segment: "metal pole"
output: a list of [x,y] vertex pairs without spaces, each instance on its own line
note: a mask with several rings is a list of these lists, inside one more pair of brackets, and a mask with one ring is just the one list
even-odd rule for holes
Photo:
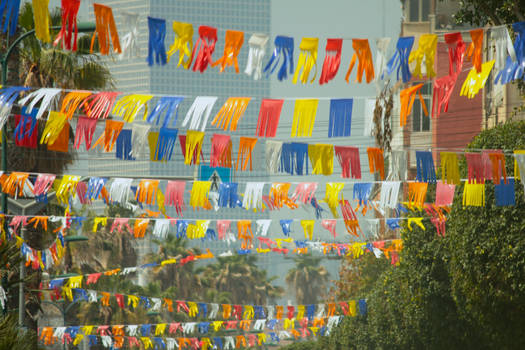
[[[19,327],[22,328],[24,327],[25,309],[25,299],[24,288],[25,268],[25,262],[22,256],[20,263],[20,268],[19,275],[20,279],[19,288]],[[26,228],[23,224],[21,227],[21,238],[25,240],[25,234]],[[26,212],[26,206],[22,210],[22,216],[25,216]]]

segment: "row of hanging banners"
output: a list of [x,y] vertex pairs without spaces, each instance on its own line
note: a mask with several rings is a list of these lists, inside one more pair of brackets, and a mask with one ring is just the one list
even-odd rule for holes
[[[483,63],[483,43],[485,29],[474,29],[470,31],[471,42],[468,48],[460,32],[446,33],[443,38],[449,49],[450,57],[449,75],[434,80],[434,92],[440,101],[439,105],[446,106],[463,65],[465,55],[472,61],[473,67],[466,81],[469,96],[475,94],[484,84],[494,65],[497,72],[495,81],[504,84],[521,78],[524,73],[520,68],[525,62],[524,42],[525,21],[512,24],[515,35],[514,45],[505,26],[491,27],[489,44],[495,51],[494,60]],[[166,29],[166,19],[148,17],[149,40],[147,61],[149,65],[158,64],[164,65],[173,56],[178,56],[178,67],[203,73],[209,66],[218,67],[221,73],[230,66],[239,74],[238,58],[244,43],[244,31],[226,30],[223,55],[216,60],[211,59],[218,39],[217,28],[201,24],[198,29],[198,37],[195,42],[193,24],[174,21],[172,27],[176,38],[167,52],[165,47]],[[386,59],[391,38],[376,39],[376,52],[375,67],[368,39],[352,39],[353,55],[344,79],[348,82],[353,69],[357,62],[357,83],[365,76],[368,83],[396,72],[398,81],[409,82],[413,75],[421,79],[424,73],[427,78],[435,78],[434,65],[437,48],[438,36],[434,34],[424,34],[419,38],[418,47],[413,51],[415,37],[399,37],[392,58]],[[270,38],[267,34],[255,33],[248,40],[249,51],[245,73],[258,79],[276,72],[279,80],[285,80],[289,74],[293,74],[293,82],[310,83],[316,81],[319,38],[303,37],[299,45],[300,55],[294,68],[294,38],[285,36],[275,36],[274,49],[268,61],[263,65],[266,48]],[[111,8],[94,2],[93,7],[96,25],[91,44],[91,51],[97,38],[101,55],[108,55],[112,44],[114,52],[126,57],[138,56],[139,15],[125,12],[121,14],[127,27],[122,46]],[[62,0],[62,27],[53,43],[69,50],[76,50],[77,28],[76,24],[80,0]],[[335,78],[340,67],[343,42],[343,38],[328,38],[326,42],[326,52],[321,71],[319,83],[324,84]],[[45,42],[50,42],[48,2],[43,1],[33,1],[33,8],[36,37]],[[6,6],[2,32],[16,33],[20,1],[11,1],[11,6]],[[411,72],[410,63],[415,66]]]

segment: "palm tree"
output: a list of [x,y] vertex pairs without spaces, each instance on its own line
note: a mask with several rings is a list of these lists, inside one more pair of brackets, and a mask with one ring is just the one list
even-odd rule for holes
[[329,274],[325,267],[320,265],[321,258],[312,256],[308,254],[309,255],[300,255],[294,258],[296,265],[293,269],[289,270],[286,276],[285,280],[291,290],[295,291],[297,304],[313,304],[317,303],[318,297],[324,295],[329,281]]

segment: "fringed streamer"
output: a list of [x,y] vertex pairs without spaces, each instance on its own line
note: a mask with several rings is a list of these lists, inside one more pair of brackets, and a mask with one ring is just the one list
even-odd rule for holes
[[113,233],[116,229],[119,234],[123,233],[122,232],[122,229],[125,228],[129,231],[128,232],[132,234],[132,230],[129,224],[129,219],[127,218],[115,218],[112,225],[110,229],[110,233]]
[[157,65],[165,65],[167,62],[167,58],[165,45],[166,29],[166,23],[165,19],[155,18],[148,16],[148,28],[149,32],[148,49],[148,53],[147,62],[149,66],[153,66],[155,62]]
[[139,32],[139,14],[135,13],[131,13],[126,11],[121,11],[122,16],[124,25],[127,29],[127,33],[123,36],[122,41],[122,54],[118,56],[121,59],[135,57],[139,57],[140,53],[140,48],[138,44]]
[[49,23],[50,19],[49,10],[49,0],[32,0],[33,16],[34,23],[35,29],[35,37],[41,41],[45,43],[49,43],[51,41],[49,29]]
[[186,135],[185,142],[185,150],[184,154],[185,158],[185,164],[187,165],[196,164],[200,164],[200,158],[202,145],[204,138],[204,132],[192,130],[188,130]]
[[160,239],[164,239],[168,237],[170,226],[171,220],[167,219],[155,219],[155,224],[153,228],[152,235]]
[[135,160],[131,155],[132,147],[132,130],[127,129],[123,129],[119,134],[116,143],[116,158],[124,160]]
[[425,85],[422,83],[415,85],[405,89],[400,92],[400,105],[401,103],[400,112],[400,126],[402,127],[406,126],[407,121],[407,117],[411,114],[413,105],[413,104],[418,93],[420,101],[424,112],[427,117],[428,115],[428,111],[425,103],[421,93],[421,88]]
[[148,133],[151,127],[150,125],[139,124],[137,123],[132,123],[132,138],[131,145],[132,143],[130,157],[137,158],[140,154],[143,149],[146,142]]
[[267,44],[269,40],[269,36],[265,34],[253,33],[248,42],[249,48],[247,63],[245,70],[245,74],[252,76],[254,80],[259,80],[262,76],[262,70],[263,60],[265,53]]
[[38,108],[38,112],[35,119],[41,119],[45,112],[50,108],[52,103],[56,103],[59,95],[62,91],[61,89],[49,88],[41,88],[37,90],[30,93],[23,98],[18,101],[18,103],[21,107],[25,106],[29,102],[27,106],[27,112],[31,113],[36,106],[39,101],[40,105]]
[[291,184],[289,183],[272,183],[271,187],[269,192],[268,201],[272,210],[279,209],[283,208],[285,204],[289,208],[293,209],[297,208],[297,204],[294,203],[292,199],[289,198],[288,194]]
[[256,211],[258,210],[262,210],[263,206],[263,202],[262,195],[264,186],[264,182],[261,183],[257,182],[247,182],[245,188],[242,207],[247,210],[252,210]]
[[423,61],[425,64],[425,74],[427,78],[432,78],[436,76],[436,72],[434,70],[434,64],[437,48],[438,36],[435,34],[424,34],[420,36],[418,44],[418,48],[410,54],[409,59],[409,63],[416,62],[415,67],[413,72],[413,76],[421,79],[423,78],[422,67]]
[[231,182],[224,182],[219,184],[219,198],[218,203],[219,207],[224,208],[234,208],[242,205],[240,198],[238,194],[238,184]]
[[190,224],[188,227],[186,235],[189,239],[204,239],[208,230],[209,225],[210,221],[208,220],[197,220],[196,219],[195,224]]
[[130,178],[114,178],[110,188],[109,194],[110,202],[115,203],[126,204],[128,201],[131,187],[132,179]]
[[[60,31],[53,42],[53,46],[57,46],[60,42],[61,47],[68,50],[77,51],[77,37],[78,33],[77,20],[77,16],[79,9],[80,4],[80,0],[61,0],[61,21],[62,25]],[[71,44],[71,40],[73,40],[73,44]]]
[[225,36],[225,40],[223,56],[216,61],[212,63],[212,68],[220,64],[220,72],[223,72],[225,68],[229,66],[233,66],[236,72],[239,73],[238,60],[237,59],[244,41],[244,32],[231,30],[226,30]]
[[366,99],[365,101],[364,112],[364,123],[363,136],[374,136],[373,129],[374,131],[374,113],[376,104],[376,100],[374,99]]
[[[14,103],[22,92],[29,90],[29,88],[21,87],[8,87],[0,90],[0,130],[4,126],[11,112]],[[0,7],[0,13],[2,12]],[[8,0],[3,0],[3,2]]]
[[295,103],[294,111],[291,134],[291,137],[311,137],[317,111],[318,105],[318,99],[297,99]]
[[265,149],[266,169],[269,174],[276,174],[279,170],[280,165],[281,161],[281,154],[283,142],[279,141],[267,140],[265,144]]
[[284,100],[280,99],[263,99],[261,103],[255,136],[260,137],[275,137],[276,133],[277,127],[279,123],[280,116]]
[[64,98],[62,104],[60,112],[64,113],[67,117],[68,121],[72,119],[74,114],[77,110],[86,100],[92,93],[89,91],[83,91],[77,90],[79,91],[72,91],[67,94]]
[[483,149],[481,152],[481,160],[483,168],[484,176],[485,179],[492,179],[493,173],[493,163],[490,158],[490,154],[493,153],[497,153],[502,154],[502,150],[488,149]]
[[436,198],[435,205],[438,206],[451,206],[453,202],[454,195],[455,189],[456,184],[446,184],[443,182],[439,181],[437,182],[436,191]]
[[405,151],[395,150],[390,151],[389,168],[389,172],[386,180],[395,181],[405,181],[407,178],[407,156]]
[[210,167],[223,167],[232,168],[232,144],[230,135],[218,134],[213,134],[211,142]]
[[56,176],[57,175],[51,174],[39,174],[36,179],[34,185],[33,191],[35,195],[36,198],[42,197],[47,195],[48,192],[51,188],[55,180]]
[[301,226],[303,227],[305,239],[307,239],[312,240],[315,222],[314,220],[301,220]]
[[479,73],[474,68],[470,70],[468,75],[463,84],[460,92],[460,96],[466,96],[471,99],[474,98],[485,85],[488,79],[494,65],[495,61],[493,60],[484,63]]
[[181,66],[185,69],[189,69],[191,65],[191,56],[193,48],[193,36],[194,30],[192,24],[188,23],[173,21],[172,27],[175,34],[174,42],[170,47],[167,53],[167,61],[169,62],[172,55],[176,54],[178,51],[178,62],[177,67]]
[[275,69],[278,65],[282,56],[282,64],[277,74],[278,80],[281,81],[287,78],[288,70],[289,74],[293,74],[294,69],[293,54],[294,45],[294,41],[292,37],[280,36],[276,36],[274,43],[275,48],[274,49],[272,56],[264,68],[264,72],[267,77],[273,73]]
[[16,199],[19,195],[24,193],[24,188],[29,175],[28,173],[16,172],[12,172],[6,179],[2,184],[2,191],[12,197]]
[[514,63],[517,59],[513,44],[506,26],[500,26],[491,28],[491,41],[495,48],[495,70],[498,72],[502,71],[505,67],[507,58],[507,54],[509,57],[509,61]]
[[485,206],[485,184],[483,183],[478,184],[474,183],[465,183],[464,187],[463,198],[463,206],[473,206],[480,207]]
[[[211,113],[213,106],[217,100],[217,97],[213,97],[197,96],[190,107],[182,123],[182,126],[185,127],[189,122],[188,129],[193,130],[199,130],[204,131],[209,117]],[[200,128],[199,126],[202,120],[202,125]]]
[[296,69],[293,78],[293,83],[296,84],[299,79],[302,84],[307,84],[311,70],[315,67],[315,71],[312,78],[310,82],[311,84],[316,79],[317,71],[317,66],[318,44],[319,38],[303,38],[299,46],[300,53]]
[[64,126],[60,132],[59,131],[58,135],[53,143],[47,143],[47,150],[52,151],[67,153],[68,151],[70,136],[70,126],[68,122],[66,121]]
[[410,71],[409,62],[410,53],[412,49],[414,41],[414,36],[408,37],[400,37],[396,45],[396,52],[388,62],[387,65],[387,74],[391,75],[394,70],[397,70],[397,80],[400,81],[400,72],[403,83],[409,82],[412,76]]
[[414,230],[413,229],[412,227],[412,223],[416,224],[418,226],[424,231],[426,230],[422,222],[423,218],[419,217],[421,218],[408,218],[407,226],[410,231]]
[[135,238],[144,238],[145,235],[150,221],[149,219],[135,219],[134,225],[133,228],[133,233]]
[[512,26],[515,35],[514,50],[515,56],[514,58],[509,50],[510,56],[506,60],[505,67],[501,70],[500,70],[496,76],[495,81],[496,85],[498,81],[502,84],[506,84],[515,80],[522,79],[525,72],[524,68],[525,62],[525,22],[515,22]]
[[89,118],[84,116],[79,116],[77,122],[76,131],[75,135],[74,148],[78,150],[79,149],[83,138],[85,142],[86,151],[90,149],[95,130],[96,130],[96,124],[97,120]]
[[61,132],[67,124],[67,118],[65,114],[60,112],[51,111],[49,114],[40,142],[41,144],[45,144],[50,145],[54,144]]
[[330,111],[328,133],[328,137],[347,137],[351,135],[352,107],[353,109],[353,99],[332,99],[330,102]]
[[447,112],[450,99],[459,75],[449,75],[434,80],[433,89],[432,113],[432,117],[437,118],[442,111]]
[[257,224],[256,230],[256,234],[259,236],[263,236],[263,237],[267,236],[268,231],[270,226],[272,222],[272,220],[268,219],[261,219],[256,221],[256,226]]
[[367,150],[369,165],[370,173],[374,173],[379,172],[381,180],[385,179],[384,161],[383,150],[379,148],[368,147]]
[[496,206],[515,206],[515,180],[510,178],[507,183],[495,184],[495,190]]
[[321,224],[323,227],[324,228],[331,233],[334,238],[335,239],[337,235],[336,232],[336,228],[337,220],[333,219],[325,219],[323,220],[322,220]]
[[447,218],[444,213],[443,211],[448,211],[444,208],[437,207],[433,205],[427,205],[426,207],[425,205],[425,210],[430,217],[430,221],[435,225],[438,236],[444,237],[445,236],[446,226],[446,222]]
[[361,169],[359,155],[359,150],[357,147],[347,146],[334,146],[335,151],[335,155],[336,155],[342,170],[342,174],[341,174],[343,178],[348,178],[361,179]]
[[77,185],[80,180],[80,176],[68,175],[63,175],[62,179],[57,189],[56,193],[56,197],[60,204],[68,204],[69,202],[70,196],[74,195]]
[[116,121],[107,119],[106,122],[105,128],[103,133],[95,143],[92,148],[96,148],[99,144],[103,148],[105,152],[111,152],[115,145],[117,139],[124,125],[124,122]]
[[39,109],[33,109],[31,113],[27,113],[26,108],[27,107],[23,107],[20,115],[15,115],[15,122],[16,126],[14,132],[15,145],[25,147],[36,148],[38,140],[37,137],[37,132],[34,132],[37,127],[38,123],[36,117]]
[[132,94],[127,96],[122,97],[115,105],[113,109],[112,114],[118,117],[122,117],[125,122],[132,123],[140,110],[144,107],[144,118],[146,118],[147,112],[147,102],[153,98],[153,95]]
[[178,107],[185,97],[171,96],[162,96],[158,101],[154,108],[147,117],[146,120],[149,123],[154,123],[158,125],[163,113],[165,115],[161,127],[163,128],[168,127],[170,123],[175,127],[178,117]]
[[337,207],[342,197],[341,193],[344,187],[344,183],[336,183],[328,182],[326,184],[326,188],[324,201],[329,207],[334,218],[338,218]]
[[302,143],[283,143],[281,149],[281,160],[280,171],[285,172],[291,175],[303,175],[303,170],[308,176],[308,144]]
[[201,208],[208,210],[212,208],[208,199],[208,193],[211,187],[211,181],[194,181],[193,184],[190,197],[190,205],[194,210]]
[[216,225],[217,230],[218,234],[218,239],[220,240],[224,240],[229,232],[230,232],[231,222],[230,220],[217,220]]
[[178,133],[178,129],[166,128],[160,128],[158,139],[155,150],[154,160],[163,161],[165,162],[171,160],[172,155],[175,145]]
[[465,157],[467,162],[468,170],[468,182],[471,183],[483,184],[485,181],[485,175],[484,168],[482,160],[482,155],[478,153],[465,153]]
[[524,185],[525,187],[525,150],[515,150],[514,153],[514,175],[515,179],[520,179]]
[[440,159],[441,164],[442,182],[450,184],[456,184],[454,185],[460,184],[460,178],[458,162],[458,157],[456,153],[452,152],[441,152],[440,155],[441,161]]
[[184,194],[186,185],[186,181],[168,181],[167,184],[165,194],[165,199],[164,206],[174,206],[178,216],[182,216],[182,213],[185,209],[184,198]]
[[[206,26],[200,26],[198,31],[199,33],[199,37],[197,40],[193,49],[190,62],[191,62],[195,56],[195,59],[193,67],[193,71],[200,71],[202,74],[208,66],[208,65],[212,63],[212,55],[214,51],[217,40],[217,29],[212,27]],[[194,55],[198,50],[197,56]]]
[[252,246],[253,236],[253,232],[251,226],[251,220],[238,220],[237,223],[238,235],[238,239],[241,240],[241,249],[250,249]]
[[461,73],[463,65],[464,57],[466,49],[466,45],[463,40],[460,31],[455,33],[447,33],[443,36],[448,47],[449,59],[449,76],[458,75]]
[[90,52],[93,53],[93,50],[96,36],[98,36],[99,48],[100,55],[109,55],[110,37],[113,47],[113,51],[120,54],[122,52],[118,34],[111,7],[96,3],[93,3],[94,12],[96,23],[96,30],[93,34],[91,42]]
[[341,211],[343,216],[343,220],[345,224],[345,227],[348,233],[356,237],[359,237],[359,232],[363,233],[360,227],[356,214],[348,201],[349,200],[340,200]]
[[230,97],[224,104],[219,111],[210,124],[217,126],[215,127],[225,130],[236,131],[238,123],[242,118],[251,99],[252,98],[246,97]]
[[380,201],[379,206],[384,209],[387,208],[395,209],[397,207],[400,185],[401,183],[398,181],[385,181],[381,183],[381,188]]
[[341,57],[343,40],[336,38],[328,38],[327,41],[325,50],[326,50],[325,58],[323,64],[322,70],[319,82],[320,85],[324,84],[332,80],[336,75],[339,69],[341,61]]
[[432,152],[428,151],[416,151],[417,173],[417,178],[418,182],[427,182],[436,183],[436,176]]
[[282,219],[279,222],[283,232],[284,236],[289,237],[291,232],[291,225],[293,222],[293,220],[291,219]]
[[369,83],[375,78],[374,69],[372,55],[369,44],[368,39],[352,39],[352,45],[354,52],[347,72],[345,78],[346,82],[349,83],[349,79],[354,66],[357,59],[358,63],[356,81],[356,82],[361,83],[362,81],[363,74],[366,74],[366,82]]
[[492,180],[494,184],[499,185],[501,181],[501,177],[503,177],[505,183],[507,183],[507,176],[505,164],[505,157],[502,151],[495,153],[488,153],[492,167]]
[[312,198],[314,198],[316,190],[317,190],[318,183],[314,182],[310,183],[308,183],[303,182],[298,184],[292,196],[292,201],[296,202],[298,201],[304,204],[307,204],[311,202]]
[[106,119],[114,105],[117,97],[122,93],[118,92],[98,92],[100,93],[93,94],[87,97],[84,101],[82,105],[84,108],[88,117],[94,119]]
[[249,161],[249,170],[252,171],[252,152],[255,146],[258,138],[240,137],[239,144],[239,148],[238,155],[236,163],[236,170],[239,171],[239,165],[241,165],[241,170],[246,172],[248,165]]
[[377,73],[376,80],[377,82],[380,79],[384,79],[384,75],[387,70],[387,65],[388,61],[387,56],[387,52],[391,39],[390,37],[386,37],[382,38],[376,38],[376,52],[375,69]]
[[135,199],[137,202],[142,203],[149,205],[154,205],[157,192],[159,184],[159,180],[154,180],[144,179],[140,181],[140,182],[136,192]]
[[107,181],[107,178],[94,177],[90,177],[87,184],[86,195],[86,200],[90,202],[95,200],[99,198],[101,195],[103,189]]
[[477,73],[480,73],[482,69],[482,62],[483,58],[482,55],[483,45],[484,29],[480,28],[478,29],[474,29],[469,32],[472,40],[467,50],[467,58],[471,60],[474,67]]
[[409,186],[408,193],[408,198],[409,208],[422,209],[424,205],[427,191],[428,187],[428,183],[424,182],[410,182],[408,188]]
[[331,175],[333,172],[334,146],[331,144],[308,144],[308,153],[311,165],[312,165],[312,174],[325,175]]
[[371,205],[370,201],[370,197],[373,186],[373,183],[355,183],[353,186],[353,199],[359,203],[356,209],[358,212],[361,206],[363,215],[364,215]]

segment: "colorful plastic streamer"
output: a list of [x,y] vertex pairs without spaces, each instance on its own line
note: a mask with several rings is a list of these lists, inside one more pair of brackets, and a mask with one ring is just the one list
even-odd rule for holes
[[245,74],[249,76],[253,76],[253,80],[259,80],[262,76],[262,70],[263,60],[265,53],[267,44],[269,40],[269,36],[265,34],[253,33],[248,42],[249,48],[247,63],[245,70]]
[[302,84],[307,84],[311,70],[315,67],[315,71],[312,78],[310,82],[311,84],[315,80],[317,73],[317,64],[318,44],[319,38],[303,38],[299,46],[300,53],[297,65],[293,79],[293,83],[296,84],[299,79]]
[[12,109],[14,103],[22,92],[29,90],[29,88],[23,87],[18,87],[15,86],[11,87],[7,87],[1,90],[0,91],[0,130],[4,126],[7,121]]
[[64,113],[53,111],[51,111],[48,116],[45,127],[40,140],[40,143],[49,145],[54,144],[61,132],[67,124],[67,119]]
[[124,126],[124,122],[117,121],[108,119],[106,122],[105,128],[103,133],[95,143],[92,148],[96,148],[99,144],[103,148],[105,152],[111,152],[115,145],[117,139]]
[[346,74],[345,79],[348,83],[352,71],[357,59],[358,63],[356,81],[356,82],[361,83],[363,74],[366,74],[366,82],[369,83],[375,78],[374,69],[372,57],[369,44],[368,39],[352,39],[352,45],[354,52],[350,63],[349,68]]
[[388,208],[393,209],[397,208],[399,192],[401,182],[397,181],[382,181],[381,184],[381,189],[380,196],[379,207],[383,209]]
[[339,69],[341,61],[341,57],[343,40],[339,38],[328,38],[327,41],[325,50],[326,50],[325,58],[323,64],[322,70],[319,82],[320,85],[327,83],[333,79],[336,75]]
[[32,0],[33,13],[33,17],[35,26],[35,37],[43,42],[48,43],[51,41],[49,29],[49,0]]
[[186,183],[185,181],[168,181],[166,188],[165,195],[165,199],[164,206],[174,206],[178,216],[182,216],[182,214],[185,209],[184,199],[184,195]]
[[291,175],[303,175],[304,171],[308,175],[308,144],[304,143],[283,143],[281,150],[281,162],[280,171],[285,172]]
[[329,118],[328,137],[346,137],[351,136],[352,108],[353,108],[353,99],[332,99],[330,102],[330,113]]
[[282,141],[267,140],[265,143],[265,150],[266,168],[269,174],[276,174],[279,170],[281,162],[282,147],[283,143]]
[[317,190],[318,183],[312,182],[314,183],[304,183],[304,182],[298,184],[292,196],[292,201],[297,202],[297,201],[303,203],[303,204],[307,204],[311,202],[312,198],[314,198],[316,190]]
[[238,194],[238,184],[231,182],[221,182],[219,186],[219,198],[218,203],[219,207],[224,208],[234,208],[242,206],[242,202]]
[[190,201],[190,205],[194,210],[197,209],[202,208],[207,210],[212,209],[208,199],[208,193],[210,189],[211,185],[211,181],[194,181],[191,191]]
[[19,12],[20,4],[20,0],[2,0],[0,3],[0,11],[1,19],[3,19],[2,33],[7,33],[11,36],[15,35],[17,28]]
[[155,150],[154,160],[161,161],[165,162],[171,160],[172,155],[175,145],[178,133],[178,129],[168,128],[163,127],[159,130],[158,139]]
[[204,132],[193,130],[188,130],[185,139],[185,153],[184,151],[185,159],[185,164],[187,165],[196,164],[200,164],[200,158],[203,140],[204,140]]
[[468,183],[472,183],[483,184],[485,181],[485,176],[484,167],[481,154],[477,153],[465,153],[465,157],[467,162],[468,170]]
[[170,123],[175,126],[178,118],[178,109],[181,103],[184,99],[184,97],[174,96],[162,96],[158,101],[154,108],[147,117],[146,120],[149,123],[154,123],[158,125],[163,113],[165,115],[161,127],[164,128],[168,127]]
[[[212,109],[214,105],[217,100],[217,97],[197,96],[190,107],[181,125],[185,128],[188,124],[188,129],[193,130],[199,130],[204,131],[209,117],[211,113]],[[202,122],[202,126],[198,127],[200,126]]]
[[267,76],[273,73],[275,69],[278,65],[280,60],[282,59],[282,63],[281,67],[278,71],[278,80],[281,81],[287,78],[288,70],[289,74],[293,74],[294,70],[293,55],[294,41],[292,37],[280,36],[276,36],[274,43],[275,47],[272,56],[266,65],[263,71]]
[[116,92],[103,91],[89,96],[85,99],[82,105],[84,108],[88,117],[94,119],[106,119],[114,105],[117,97],[122,93]]
[[446,184],[441,181],[438,181],[436,187],[436,196],[435,205],[438,206],[451,206],[453,202],[455,190],[455,184]]
[[506,84],[515,80],[522,78],[525,72],[524,65],[525,67],[525,22],[513,23],[512,27],[515,34],[514,50],[515,58],[509,49],[509,55],[506,60],[505,68],[499,71],[495,78],[495,83]]
[[499,185],[503,176],[504,183],[507,183],[507,177],[505,165],[505,155],[501,152],[488,153],[492,169],[491,176],[494,184]]
[[227,99],[227,100],[214,118],[211,123],[213,125],[224,130],[236,131],[238,124],[245,112],[251,99],[252,98],[246,97],[231,97]]
[[[77,51],[77,37],[78,33],[77,20],[77,16],[79,9],[80,4],[80,0],[61,0],[61,19],[62,26],[60,31],[54,40],[53,45],[56,46],[60,43],[62,48],[68,50]],[[71,40],[73,40],[73,44],[71,44]]]
[[43,115],[49,108],[51,104],[57,100],[58,96],[62,91],[61,89],[49,88],[41,88],[37,90],[30,93],[23,98],[18,101],[19,106],[24,106],[30,101],[27,107],[27,112],[30,113],[32,112],[33,108],[35,108],[37,103],[41,101],[36,118],[37,119],[41,119]]
[[491,36],[491,41],[495,48],[495,69],[498,73],[504,69],[506,64],[507,55],[509,56],[510,60],[515,62],[517,60],[516,55],[513,44],[506,26],[501,26],[497,27],[493,27],[490,32]]
[[239,148],[237,160],[236,165],[236,170],[239,171],[239,165],[241,165],[241,171],[246,171],[248,166],[248,161],[250,166],[249,170],[252,171],[252,152],[258,139],[256,138],[240,137],[239,144]]
[[393,150],[390,152],[389,163],[389,172],[386,180],[397,181],[405,181],[407,178],[407,155],[405,151],[399,150]]
[[477,73],[481,73],[482,67],[482,62],[483,58],[482,55],[483,45],[484,29],[480,28],[478,29],[474,29],[469,32],[472,40],[467,50],[467,58],[471,59],[473,66]]
[[38,109],[33,109],[30,114],[27,112],[27,108],[23,107],[20,115],[15,115],[15,122],[16,126],[14,132],[15,145],[20,146],[32,148],[36,148],[38,140],[37,139],[37,134],[38,133],[34,132],[38,124],[36,116],[38,112]]
[[376,80],[377,81],[384,78],[384,75],[387,70],[387,62],[388,64],[387,56],[387,52],[391,39],[390,37],[386,37],[382,38],[376,38],[376,47],[377,51],[376,52],[375,69],[377,73]]
[[[192,54],[193,46],[193,35],[194,31],[191,23],[188,23],[173,21],[172,27],[175,34],[174,42],[170,47],[167,53],[167,61],[169,62],[172,55],[176,54],[178,51],[179,58],[178,62],[177,67],[181,66],[185,69],[189,69],[191,65]],[[185,57],[187,59],[184,61]]]
[[379,148],[369,147],[368,149],[367,147],[367,152],[369,161],[369,165],[370,173],[374,173],[379,172],[381,180],[384,180],[385,178],[384,161],[383,150]]
[[358,205],[356,209],[358,211],[361,206],[363,215],[365,214],[368,209],[370,205],[370,197],[373,185],[372,183],[355,183],[353,186],[353,199],[357,201]]
[[76,129],[75,136],[74,148],[78,150],[79,149],[83,138],[85,143],[86,150],[90,150],[92,141],[96,128],[97,120],[93,119],[83,116],[79,116],[77,121],[77,125]]
[[326,185],[325,196],[324,200],[328,206],[334,218],[338,218],[337,207],[339,204],[340,199],[342,199],[341,193],[344,187],[345,183],[337,183],[328,182]]
[[416,151],[417,173],[417,178],[418,182],[427,182],[436,183],[436,176],[432,152],[428,151]]
[[409,186],[408,193],[408,198],[409,208],[423,209],[426,195],[428,187],[428,182],[410,182],[408,188]]
[[501,183],[495,185],[495,190],[496,206],[515,206],[515,183],[514,179],[508,179],[508,183]]
[[124,26],[128,29],[127,33],[123,36],[122,41],[122,54],[118,57],[122,59],[124,58],[139,57],[140,53],[140,47],[138,46],[139,28],[138,30],[139,22],[139,15],[136,13],[132,13],[124,11],[121,13],[123,20]]
[[155,63],[159,65],[165,65],[167,62],[167,57],[165,45],[166,29],[166,23],[165,19],[155,18],[148,16],[148,28],[149,32],[148,49],[148,53],[147,62],[149,66],[153,66]]
[[329,175],[333,173],[334,146],[331,144],[310,144],[308,147],[308,153],[312,167],[312,174]]
[[408,37],[400,37],[396,45],[396,53],[392,57],[387,64],[387,74],[391,75],[394,70],[397,70],[397,79],[399,82],[401,76],[403,83],[409,82],[412,76],[410,71],[409,62],[410,53],[414,42],[414,36]]
[[93,5],[96,23],[96,31],[93,33],[90,50],[92,54],[95,41],[95,37],[98,36],[99,50],[101,55],[109,55],[110,37],[113,47],[113,51],[120,54],[122,51],[120,45],[119,38],[111,7],[96,3],[93,3]]
[[474,98],[485,85],[488,79],[494,65],[495,61],[491,60],[482,64],[482,67],[479,74],[474,67],[470,70],[468,75],[463,84],[460,92],[460,96],[466,96],[471,99]]
[[427,78],[432,78],[436,76],[436,72],[434,70],[434,62],[436,54],[437,48],[438,36],[435,34],[424,34],[420,36],[417,50],[413,51],[410,55],[409,59],[409,63],[416,62],[415,67],[413,73],[414,77],[423,78],[422,68],[423,60],[425,63],[425,74]]
[[210,167],[224,167],[231,168],[232,164],[232,144],[230,135],[218,134],[213,134],[211,144]]
[[400,126],[402,127],[406,126],[407,121],[407,117],[411,114],[413,105],[417,93],[419,96],[420,101],[424,112],[427,117],[428,115],[428,111],[425,103],[421,93],[421,88],[425,85],[422,83],[415,85],[405,89],[400,92],[400,102],[401,106],[400,117]]
[[132,131],[131,150],[130,157],[137,158],[140,154],[143,149],[147,139],[148,133],[150,129],[150,125],[146,125],[137,123],[132,123]]
[[311,137],[312,133],[318,106],[318,99],[297,99],[295,102],[294,112],[292,124],[291,137]]
[[452,184],[456,185],[460,184],[460,178],[458,162],[458,157],[456,153],[450,152],[441,152],[440,156],[442,179],[443,183]]
[[236,72],[239,73],[238,60],[238,56],[244,41],[244,32],[231,30],[226,30],[225,37],[225,44],[224,49],[223,56],[216,61],[212,63],[212,68],[220,64],[220,72],[223,72],[225,68],[229,66],[233,66]]
[[361,169],[359,155],[359,150],[357,147],[347,146],[334,146],[335,154],[336,155],[342,170],[341,177],[346,178],[361,179]]
[[[190,62],[195,58],[193,67],[193,71],[199,71],[202,73],[207,69],[208,65],[212,63],[212,55],[214,51],[217,40],[217,29],[213,27],[205,26],[200,26],[198,31],[199,33],[199,37],[197,40],[193,49]],[[196,52],[197,54],[195,57]]]
[[485,183],[478,184],[472,183],[465,183],[464,187],[463,198],[463,206],[473,206],[480,207],[485,206]]

